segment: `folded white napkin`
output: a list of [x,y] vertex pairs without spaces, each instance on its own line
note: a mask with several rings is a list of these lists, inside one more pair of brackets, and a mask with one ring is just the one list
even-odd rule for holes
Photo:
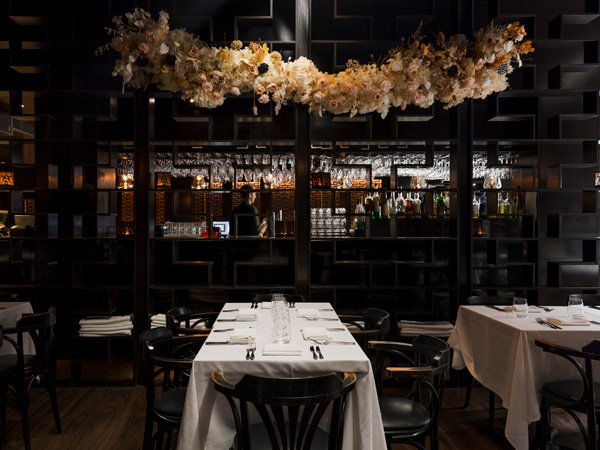
[[261,302],[261,308],[264,309],[268,309],[272,308],[272,302],[268,301],[265,301]]
[[119,323],[124,322],[131,322],[132,318],[131,315],[126,315],[124,316],[90,316],[80,320],[79,323],[80,325],[87,324],[96,324],[96,325],[100,324],[102,325]]
[[281,344],[274,343],[270,344],[266,344],[263,348],[262,353],[265,356],[302,356],[303,350],[301,346],[294,344]]
[[121,331],[111,331],[109,332],[105,331],[89,332],[85,331],[80,331],[79,336],[84,337],[96,337],[119,336],[126,336],[131,335],[131,330],[125,330]]
[[[531,313],[541,313],[545,311],[544,309],[539,307],[535,305],[528,305],[528,312]],[[508,312],[512,312],[513,308],[512,305],[507,305],[505,306],[501,305],[497,307],[504,309]]]
[[581,317],[573,317],[573,318],[566,316],[559,317],[547,317],[545,320],[550,323],[561,326],[586,326],[590,325],[589,320]]
[[253,321],[258,319],[258,314],[256,310],[255,309],[245,308],[240,308],[236,316],[236,320],[247,321]]
[[99,332],[124,331],[133,329],[133,323],[125,323],[121,324],[118,324],[114,326],[110,326],[91,325],[81,326],[80,329],[81,332]]
[[154,314],[156,315],[152,315],[150,319],[154,322],[165,322],[166,324],[166,315],[164,314]]
[[331,339],[331,336],[326,328],[318,327],[307,327],[302,330],[303,336],[305,340],[311,339],[322,340],[327,340]]
[[310,309],[300,308],[302,309],[297,309],[297,317],[301,317],[311,319],[316,319],[320,318],[318,310],[314,309]]
[[235,328],[230,334],[228,340],[229,343],[241,343],[256,342],[256,330],[253,328]]

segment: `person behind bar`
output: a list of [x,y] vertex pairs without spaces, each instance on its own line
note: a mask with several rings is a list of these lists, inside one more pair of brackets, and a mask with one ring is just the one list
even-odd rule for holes
[[237,236],[254,236],[263,237],[267,228],[266,217],[260,224],[257,209],[253,204],[256,198],[256,192],[253,192],[251,185],[245,185],[240,188],[240,193],[242,197],[242,201],[233,211],[230,220],[230,236],[236,236],[236,215],[237,217]]

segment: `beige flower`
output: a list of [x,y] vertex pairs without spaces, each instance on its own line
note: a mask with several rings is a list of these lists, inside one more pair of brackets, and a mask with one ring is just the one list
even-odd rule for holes
[[325,96],[322,92],[316,92],[313,97],[314,101],[317,103],[318,103],[322,102]]
[[258,84],[256,86],[255,84],[254,90],[255,94],[260,95],[264,93],[265,92],[265,88],[262,85]]
[[213,86],[211,82],[207,81],[203,83],[202,84],[202,88],[203,92],[208,93],[212,91],[213,90]]
[[195,45],[194,45],[190,48],[189,53],[190,56],[195,58],[199,56],[200,54],[200,49]]
[[262,94],[258,99],[258,102],[262,104],[265,104],[270,102],[268,94],[264,93],[266,94]]
[[243,43],[242,42],[238,40],[233,40],[230,47],[233,50],[239,50],[243,47]]
[[149,45],[144,42],[143,42],[138,45],[139,50],[143,52],[143,53],[147,53],[149,50]]
[[271,93],[272,93],[278,90],[278,86],[274,83],[269,83],[266,88],[267,91]]

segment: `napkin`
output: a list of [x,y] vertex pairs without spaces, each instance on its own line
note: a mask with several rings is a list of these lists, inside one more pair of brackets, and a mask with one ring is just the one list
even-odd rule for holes
[[236,316],[236,320],[245,321],[253,321],[258,319],[258,314],[256,310],[248,308],[240,308]]
[[245,343],[252,342],[256,341],[256,330],[253,328],[236,328],[230,333],[228,341],[230,343]]
[[585,326],[590,325],[589,320],[582,317],[572,317],[574,318],[568,317],[547,317],[545,320],[550,323],[561,326]]
[[[528,312],[531,313],[541,313],[545,311],[544,309],[539,307],[535,305],[529,305],[528,308]],[[511,305],[507,305],[509,306],[499,306],[499,308],[501,308],[509,312],[512,312],[513,308]]]
[[310,319],[318,319],[319,317],[319,312],[315,309],[307,309],[301,308],[303,309],[297,309],[297,317],[305,318]]
[[270,344],[266,344],[263,348],[262,352],[263,356],[302,356],[303,350],[301,346],[293,344],[281,344],[274,343]]
[[272,308],[272,302],[268,301],[263,301],[261,304],[261,308],[264,309],[268,309]]
[[331,336],[326,328],[318,327],[307,327],[303,329],[302,333],[305,340],[311,339],[320,340],[330,340]]

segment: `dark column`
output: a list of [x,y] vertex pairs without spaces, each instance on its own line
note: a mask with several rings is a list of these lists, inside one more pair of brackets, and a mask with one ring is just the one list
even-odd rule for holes
[[[310,192],[309,174],[310,170],[310,118],[306,108],[298,107],[296,111],[295,191],[295,292],[302,295],[309,301],[310,297],[310,230],[309,226]],[[296,0],[296,26],[295,30],[296,50],[296,58],[303,56],[309,57],[310,49],[310,0]]]

